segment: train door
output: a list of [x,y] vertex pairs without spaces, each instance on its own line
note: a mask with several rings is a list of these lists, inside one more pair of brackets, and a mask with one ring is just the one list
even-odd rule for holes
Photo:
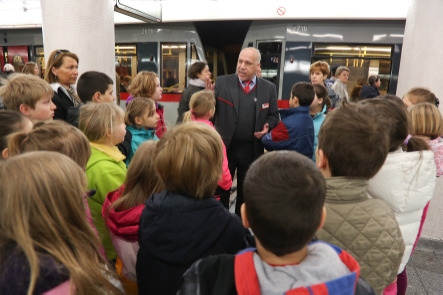
[[277,90],[278,98],[281,98],[281,88],[279,87],[283,72],[282,67],[283,64],[282,61],[284,58],[282,55],[282,48],[284,45],[285,41],[279,40],[274,40],[270,41],[257,41],[257,47],[261,54],[261,62],[262,78],[263,78],[275,84]]

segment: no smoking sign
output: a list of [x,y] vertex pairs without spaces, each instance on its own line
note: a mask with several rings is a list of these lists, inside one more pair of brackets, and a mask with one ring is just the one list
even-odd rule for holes
[[281,16],[282,16],[286,13],[286,9],[283,7],[279,7],[277,10],[277,14]]

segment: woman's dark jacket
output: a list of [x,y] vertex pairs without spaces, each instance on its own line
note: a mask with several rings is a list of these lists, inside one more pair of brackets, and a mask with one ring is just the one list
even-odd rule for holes
[[368,85],[364,85],[361,91],[360,97],[363,99],[370,98],[374,98],[380,95],[378,88],[377,88],[374,86]]

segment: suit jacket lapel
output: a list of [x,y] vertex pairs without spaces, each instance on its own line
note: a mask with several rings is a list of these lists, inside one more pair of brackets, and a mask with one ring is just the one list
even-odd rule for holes
[[238,93],[239,89],[238,88],[239,80],[237,75],[233,75],[232,81],[230,82],[230,86],[229,88],[233,103],[238,116]]
[[[263,103],[266,102],[266,98],[268,95],[267,87],[266,89],[264,86],[265,85],[264,83],[260,83],[258,76],[257,78],[256,91],[257,95],[256,110],[256,123]],[[259,126],[260,128],[261,131],[263,127],[263,126]]]

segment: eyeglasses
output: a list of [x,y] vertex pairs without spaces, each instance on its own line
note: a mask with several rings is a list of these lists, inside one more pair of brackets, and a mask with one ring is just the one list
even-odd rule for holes
[[66,53],[70,51],[67,50],[58,50],[54,56],[54,60],[58,58],[57,57],[62,53]]

